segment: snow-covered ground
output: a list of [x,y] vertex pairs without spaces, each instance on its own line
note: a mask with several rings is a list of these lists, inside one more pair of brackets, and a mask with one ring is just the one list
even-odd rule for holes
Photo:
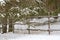
[[7,33],[5,34],[0,34],[0,40],[60,40],[60,35],[47,35],[35,34],[21,34],[11,33]]

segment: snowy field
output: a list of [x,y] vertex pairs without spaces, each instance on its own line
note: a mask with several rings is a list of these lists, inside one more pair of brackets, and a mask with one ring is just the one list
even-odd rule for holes
[[11,33],[7,33],[5,34],[0,34],[0,40],[60,40],[60,35],[47,35],[35,34],[31,35],[33,34],[21,34]]

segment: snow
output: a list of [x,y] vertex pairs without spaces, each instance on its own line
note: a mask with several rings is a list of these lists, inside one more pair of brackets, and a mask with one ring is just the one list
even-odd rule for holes
[[0,2],[2,1],[4,0],[0,0]]
[[[48,22],[48,18],[44,18],[38,19],[35,18],[29,22],[33,22],[42,23]],[[50,18],[50,21],[53,22],[54,20],[54,18]]]
[[1,4],[5,3],[5,1],[4,0],[0,0]]
[[[57,37],[53,36],[48,36],[44,35],[46,36],[38,35],[29,35],[31,36],[27,36],[22,38],[14,39],[17,40],[59,40],[60,39],[57,35]],[[12,40],[14,40],[13,38]],[[10,40],[11,40],[11,39],[10,38]]]
[[31,21],[29,22],[38,22],[39,24],[39,22],[43,23],[47,21],[49,19],[45,18],[41,18],[43,19],[34,19]]
[[60,35],[46,35],[34,34],[21,34],[11,33],[7,33],[5,34],[0,34],[0,40],[60,40]]
[[15,29],[27,29],[27,25],[14,25]]

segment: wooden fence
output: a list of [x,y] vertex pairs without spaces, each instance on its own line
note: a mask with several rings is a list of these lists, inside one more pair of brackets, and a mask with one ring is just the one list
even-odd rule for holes
[[[51,31],[60,31],[60,29],[50,29],[50,23],[51,25],[50,21],[50,17],[60,17],[60,16],[50,16],[50,14],[47,15],[49,16],[31,16],[35,18],[39,17],[44,18],[44,17],[48,18],[48,30],[43,29],[30,29],[30,25],[28,29],[21,29],[24,30],[28,30],[28,33],[29,35],[31,30],[34,31],[39,31],[37,30],[44,31],[48,31],[48,32],[50,36]],[[22,25],[26,25],[24,24],[19,24]],[[19,30],[21,30],[20,28]],[[0,29],[1,29],[1,28],[0,27]]]
[[[50,21],[50,17],[60,17],[60,16],[37,16],[39,17],[43,17],[41,18],[47,17],[48,19],[48,30],[42,29],[30,29],[30,25],[28,28],[29,29],[18,29],[21,30],[28,30],[28,34],[30,34],[30,31],[39,31],[37,30],[44,31],[48,31],[49,35],[50,35],[52,31],[60,31],[60,29],[50,29],[50,23],[51,25]],[[21,25],[23,25],[22,23]],[[34,16],[33,15],[33,17],[34,17]],[[36,19],[36,16],[35,17]]]

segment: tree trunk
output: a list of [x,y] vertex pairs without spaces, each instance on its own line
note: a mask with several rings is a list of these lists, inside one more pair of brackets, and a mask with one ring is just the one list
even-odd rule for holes
[[14,31],[14,27],[12,18],[10,18],[9,21],[9,32],[13,32]]
[[2,33],[6,33],[7,31],[7,18],[5,16],[2,20]]

